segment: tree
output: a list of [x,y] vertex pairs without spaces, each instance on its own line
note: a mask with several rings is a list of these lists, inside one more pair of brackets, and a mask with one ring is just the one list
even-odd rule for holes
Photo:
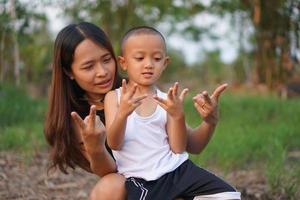
[[[254,39],[254,50],[253,52],[255,59],[254,65],[255,73],[252,79],[255,83],[262,83],[267,84],[270,88],[274,88],[281,83],[285,83],[288,79],[287,75],[290,70],[287,64],[297,49],[299,50],[300,20],[300,2],[293,0],[274,0],[270,1],[262,0],[243,0],[241,1],[213,0],[211,6],[211,11],[217,14],[221,15],[225,13],[231,13],[233,17],[239,17],[248,16],[246,20],[250,20],[254,29],[253,37]],[[242,26],[239,22],[237,25]]]
[[[0,19],[0,67],[1,71],[0,72],[1,82],[8,81],[14,81],[16,85],[19,85],[22,80],[26,82],[31,81],[41,73],[41,71],[45,71],[46,66],[50,65],[50,47],[51,41],[49,32],[47,28],[47,19],[45,15],[38,12],[37,9],[38,4],[32,4],[28,5],[17,0],[9,0],[7,1],[0,1],[0,8],[1,12]],[[8,66],[14,66],[13,69]],[[21,70],[26,73],[20,73]]]
[[195,38],[200,36],[201,30],[193,25],[193,17],[204,10],[204,7],[201,2],[191,0],[181,1],[177,1],[168,0],[160,1],[138,0],[108,1],[110,0],[89,0],[85,1],[75,0],[63,6],[65,14],[69,17],[69,21],[88,21],[97,24],[104,29],[113,43],[118,53],[119,47],[119,42],[124,32],[133,26],[143,25],[160,26],[170,34],[175,31],[177,27],[175,25],[181,22],[185,22],[181,31]]

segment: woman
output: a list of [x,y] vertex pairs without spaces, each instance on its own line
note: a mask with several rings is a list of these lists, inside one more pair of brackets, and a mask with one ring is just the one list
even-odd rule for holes
[[[59,168],[62,172],[67,173],[67,167],[74,168],[78,166],[101,177],[102,177],[93,190],[91,194],[91,199],[125,199],[126,193],[124,183],[124,177],[116,173],[116,166],[109,149],[105,143],[106,138],[105,134],[103,104],[104,97],[107,92],[120,86],[120,78],[117,71],[117,61],[111,43],[103,31],[95,25],[84,22],[82,23],[69,25],[60,31],[56,39],[54,47],[53,72],[49,100],[49,106],[45,126],[45,135],[47,140],[51,147],[51,156],[52,164],[50,168]],[[206,92],[198,94],[194,100],[196,108],[205,121],[199,127],[200,132],[192,135],[192,129],[189,133],[187,151],[191,153],[199,153],[205,147],[213,133],[216,124],[218,120],[217,105],[219,96],[225,89],[227,85],[222,85],[217,88],[210,98]]]

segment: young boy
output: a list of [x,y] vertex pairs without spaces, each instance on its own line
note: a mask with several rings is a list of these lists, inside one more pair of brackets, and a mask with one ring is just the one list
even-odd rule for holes
[[127,32],[123,38],[121,48],[122,54],[119,58],[120,65],[128,74],[129,81],[127,86],[125,79],[122,83],[122,87],[114,91],[109,92],[105,98],[105,111],[107,131],[107,141],[115,157],[119,173],[124,175],[127,179],[125,182],[129,200],[134,199],[165,200],[178,198],[191,199],[240,199],[240,193],[228,184],[219,178],[203,169],[196,166],[189,160],[186,152],[187,138],[187,128],[185,122],[183,107],[183,100],[188,91],[186,88],[178,95],[178,82],[168,90],[167,94],[160,91],[155,85],[160,76],[169,62],[169,58],[166,54],[166,47],[164,38],[161,33],[153,28],[144,26],[131,29]]

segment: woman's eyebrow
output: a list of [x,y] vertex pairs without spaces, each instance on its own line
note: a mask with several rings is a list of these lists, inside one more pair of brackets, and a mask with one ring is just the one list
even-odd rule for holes
[[111,56],[111,54],[109,52],[104,54],[101,56],[101,58],[109,56]]
[[83,65],[87,65],[93,63],[93,60],[88,60],[81,63],[82,67]]

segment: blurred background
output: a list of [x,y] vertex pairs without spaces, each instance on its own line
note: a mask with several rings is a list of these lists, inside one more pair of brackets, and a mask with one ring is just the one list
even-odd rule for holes
[[[47,109],[47,96],[51,78],[51,65],[54,39],[59,31],[69,23],[85,21],[92,22],[105,30],[112,42],[116,53],[119,54],[119,43],[122,36],[130,27],[141,25],[153,26],[163,33],[166,38],[171,62],[160,81],[161,87],[167,88],[177,80],[182,87],[188,87],[191,91],[185,103],[186,114],[189,125],[195,127],[202,121],[195,111],[191,98],[195,93],[205,89],[210,93],[221,83],[228,82],[229,86],[220,101],[220,122],[211,141],[205,150],[200,155],[191,155],[192,160],[199,165],[212,170],[228,179],[242,192],[244,199],[300,199],[300,193],[300,65],[300,0],[167,0],[161,1],[139,0],[69,0],[0,0],[0,199],[27,199],[35,195],[39,199],[85,199],[96,179],[85,179],[87,174],[66,176],[58,175],[52,178],[45,175],[47,163],[47,147],[43,134],[43,123]],[[77,175],[86,182],[78,185],[70,184]],[[28,178],[33,174],[40,174],[38,180]]]

